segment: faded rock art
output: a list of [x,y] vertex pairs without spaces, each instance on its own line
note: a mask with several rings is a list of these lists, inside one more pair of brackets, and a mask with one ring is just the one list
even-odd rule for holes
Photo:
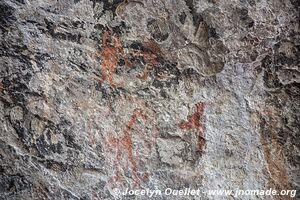
[[[25,199],[70,199],[74,200],[149,199],[149,194],[140,194],[141,190],[150,191],[170,189],[176,193],[169,195],[157,195],[152,199],[266,199],[263,195],[241,196],[228,195],[222,196],[208,194],[209,190],[220,189],[228,190],[267,189],[298,191],[300,183],[298,173],[300,164],[299,153],[300,144],[299,139],[299,74],[299,2],[294,0],[242,0],[238,1],[196,0],[73,0],[56,1],[45,0],[1,0],[0,6],[0,200]],[[276,200],[300,198],[298,194],[270,195],[267,199]],[[179,190],[200,189],[203,196],[179,195]],[[134,190],[132,194],[125,195],[121,192]]]

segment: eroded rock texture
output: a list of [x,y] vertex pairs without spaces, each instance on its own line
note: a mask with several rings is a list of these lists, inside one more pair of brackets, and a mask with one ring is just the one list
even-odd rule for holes
[[[142,196],[117,196],[112,192],[112,188],[181,188],[190,187],[204,190],[215,189],[299,189],[300,144],[299,115],[300,78],[299,1],[295,0],[0,0],[0,31],[1,35],[0,60],[0,193],[1,199],[150,199]],[[155,199],[195,199],[191,197],[159,196]],[[200,199],[235,199],[232,197],[220,197],[204,195]],[[239,199],[266,199],[265,197],[253,196]],[[288,197],[274,196],[269,199],[289,199]]]

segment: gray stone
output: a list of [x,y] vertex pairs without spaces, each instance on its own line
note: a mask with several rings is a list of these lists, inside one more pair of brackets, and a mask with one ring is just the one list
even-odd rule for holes
[[[101,0],[66,0],[62,1],[42,0],[0,0],[0,179],[0,199],[87,199],[150,199],[149,195],[116,195],[114,188],[123,192],[127,189],[201,189],[202,197],[167,195],[156,196],[152,199],[266,199],[265,196],[219,196],[207,195],[210,189],[281,189],[299,190],[300,182],[298,173],[300,165],[299,152],[300,145],[299,128],[300,62],[299,5],[298,0],[231,0],[227,1],[209,0]],[[290,199],[286,196],[275,195],[267,199]]]

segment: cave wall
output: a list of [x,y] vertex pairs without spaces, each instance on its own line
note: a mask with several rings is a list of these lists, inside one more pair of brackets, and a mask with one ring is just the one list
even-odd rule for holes
[[[293,0],[87,0],[0,0],[0,7],[0,170],[0,199],[148,199],[147,197],[133,196],[120,197],[113,192],[113,188],[182,188],[189,187],[203,190],[218,189],[299,189],[300,143],[299,132],[300,60],[299,1]],[[160,196],[156,199],[194,199],[190,196],[183,197]],[[235,199],[230,197],[219,197],[203,195],[201,199]],[[240,199],[265,199],[263,197],[254,196]],[[288,199],[288,197],[275,196],[270,199]]]

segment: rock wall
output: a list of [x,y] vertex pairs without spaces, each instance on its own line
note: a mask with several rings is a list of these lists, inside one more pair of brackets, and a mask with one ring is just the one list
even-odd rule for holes
[[[199,188],[204,191],[215,189],[290,189],[299,190],[300,144],[300,72],[299,68],[300,60],[299,1],[293,0],[0,0],[0,7],[0,147],[0,199],[80,199],[84,200],[105,199],[150,199],[145,196],[122,196],[115,194],[114,189],[139,188]],[[262,196],[235,197],[213,196],[204,193],[202,197],[182,196],[158,196],[154,199],[290,199],[286,196],[274,196],[266,198]]]

